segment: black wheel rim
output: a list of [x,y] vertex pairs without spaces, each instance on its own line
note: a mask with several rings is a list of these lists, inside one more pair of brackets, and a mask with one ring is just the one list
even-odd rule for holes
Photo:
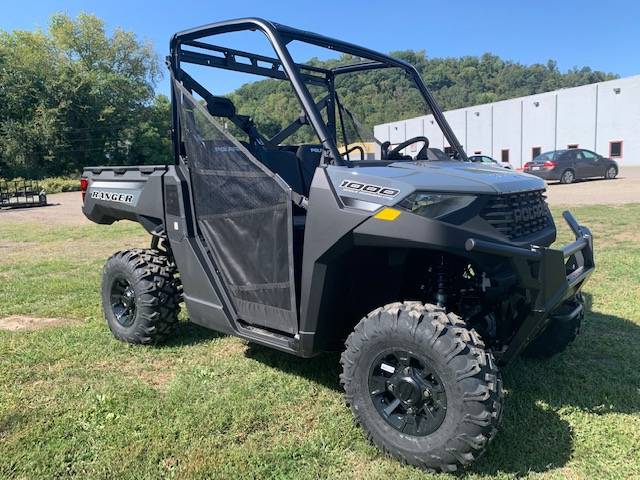
[[443,383],[435,371],[422,357],[401,349],[394,349],[383,353],[376,358],[369,371],[368,386],[371,399],[377,411],[384,420],[395,429],[405,434],[415,436],[426,436],[437,430],[443,422],[446,415],[447,403],[446,394]]
[[112,311],[117,322],[124,327],[128,327],[132,325],[134,321],[136,312],[135,293],[130,283],[125,279],[121,277],[117,277],[112,283],[110,295],[110,303]]

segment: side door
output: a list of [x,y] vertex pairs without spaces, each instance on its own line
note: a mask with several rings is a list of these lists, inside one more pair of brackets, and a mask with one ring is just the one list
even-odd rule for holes
[[589,177],[603,176],[605,168],[604,162],[602,162],[599,156],[593,152],[586,150],[582,150],[582,153],[585,159],[585,169]]
[[565,156],[569,159],[569,163],[571,164],[576,176],[576,179],[581,179],[589,177],[589,168],[588,163],[585,158],[582,150],[574,149],[566,151]]
[[184,144],[191,181],[192,194],[198,234],[215,266],[215,274],[222,282],[238,318],[247,323],[291,334],[298,333],[298,320],[294,279],[291,188],[260,162],[196,99],[174,78],[174,83],[180,116],[181,139]]

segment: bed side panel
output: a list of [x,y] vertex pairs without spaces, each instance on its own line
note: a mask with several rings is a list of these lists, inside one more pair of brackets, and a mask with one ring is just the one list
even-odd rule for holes
[[111,224],[118,220],[131,220],[142,224],[144,228],[150,231],[163,224],[164,215],[162,177],[166,170],[167,166],[139,166],[135,167],[96,167],[86,168],[83,172],[83,178],[87,178],[88,186],[84,200],[82,211],[89,220],[101,224]]

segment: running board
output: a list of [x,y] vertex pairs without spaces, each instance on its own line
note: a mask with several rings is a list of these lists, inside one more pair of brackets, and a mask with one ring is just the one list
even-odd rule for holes
[[238,334],[243,338],[247,340],[274,348],[291,354],[299,355],[299,339],[298,335],[290,336],[278,333],[239,321],[236,322]]

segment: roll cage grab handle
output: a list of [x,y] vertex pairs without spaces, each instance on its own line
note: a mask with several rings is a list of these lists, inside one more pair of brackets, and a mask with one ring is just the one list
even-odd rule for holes
[[[172,74],[178,81],[182,80],[181,61],[197,64],[257,74],[290,81],[308,120],[315,130],[327,153],[337,165],[352,167],[354,162],[343,158],[338,150],[336,142],[324,122],[317,105],[305,85],[303,78],[326,85],[333,96],[333,83],[335,75],[346,73],[392,67],[401,68],[411,76],[427,104],[450,145],[457,150],[462,160],[466,160],[466,154],[445,118],[435,99],[424,84],[416,68],[411,64],[357,45],[282,25],[258,18],[242,18],[210,24],[176,33],[172,38],[170,44],[171,55],[167,60]],[[331,70],[295,63],[286,46],[292,39],[354,55],[372,61],[364,63],[337,67]],[[247,30],[255,31],[259,30],[265,35],[276,53],[277,59],[207,44],[196,40],[209,36]],[[172,105],[173,139],[176,164],[181,155],[180,136],[180,117],[177,111],[173,83],[171,87],[174,98]],[[222,53],[224,57],[216,57],[198,52],[182,50],[181,45],[190,46]],[[235,61],[236,55],[250,60],[250,64]],[[259,66],[258,62],[271,63],[271,68]],[[306,70],[312,74],[302,74],[300,70]],[[280,65],[284,71],[279,70]]]

